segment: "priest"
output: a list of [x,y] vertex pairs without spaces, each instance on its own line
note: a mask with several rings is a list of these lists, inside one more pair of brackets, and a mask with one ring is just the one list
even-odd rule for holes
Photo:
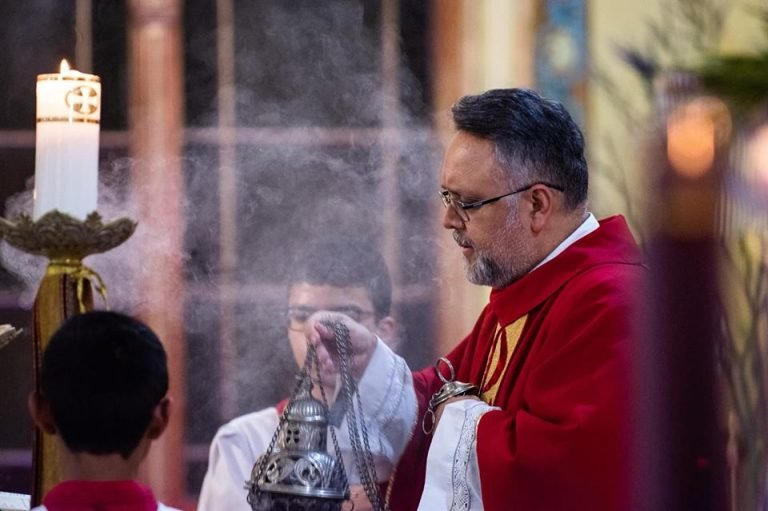
[[[440,364],[440,376],[433,367],[416,373],[401,392],[418,404],[417,417],[409,416],[405,406],[402,421],[414,425],[405,452],[399,459],[387,493],[391,510],[469,509],[474,510],[626,510],[629,501],[632,322],[647,270],[624,218],[617,216],[598,221],[587,207],[588,174],[582,133],[562,105],[523,89],[503,89],[461,98],[451,111],[457,130],[447,149],[441,171],[441,200],[445,207],[442,225],[450,231],[465,260],[468,280],[492,288],[490,300],[472,330]],[[321,363],[333,363],[335,350],[327,320],[343,321],[351,331],[355,369],[360,375],[372,370],[371,366],[395,355],[368,330],[340,315],[320,313],[310,320],[306,335],[318,348]],[[478,389],[454,396],[430,410],[430,399],[451,376]]]

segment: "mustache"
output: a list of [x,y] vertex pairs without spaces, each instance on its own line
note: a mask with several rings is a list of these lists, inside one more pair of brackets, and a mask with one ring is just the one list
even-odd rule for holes
[[463,247],[472,247],[472,242],[460,234],[457,230],[453,230],[452,236],[455,242],[459,245]]

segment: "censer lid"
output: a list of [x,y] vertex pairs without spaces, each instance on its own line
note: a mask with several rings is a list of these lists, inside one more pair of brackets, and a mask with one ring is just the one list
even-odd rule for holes
[[309,378],[305,378],[302,382],[296,396],[287,406],[284,412],[286,420],[291,422],[310,423],[318,424],[316,426],[327,425],[327,420],[328,410],[325,404],[314,398],[311,394],[312,385]]

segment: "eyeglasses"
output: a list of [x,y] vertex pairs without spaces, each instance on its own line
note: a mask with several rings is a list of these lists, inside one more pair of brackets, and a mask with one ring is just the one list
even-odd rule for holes
[[447,208],[452,207],[464,223],[470,220],[468,210],[477,209],[484,205],[492,203],[509,196],[528,190],[537,185],[543,185],[562,192],[563,188],[557,185],[540,182],[536,182],[523,187],[495,197],[471,202],[463,202],[456,198],[453,192],[444,189],[439,191],[439,194],[443,204]]
[[295,331],[304,331],[306,323],[309,317],[320,310],[341,313],[346,315],[356,322],[360,322],[373,315],[375,311],[369,310],[365,310],[357,306],[350,305],[336,307],[323,309],[319,309],[311,307],[301,306],[289,307],[286,316],[289,329]]

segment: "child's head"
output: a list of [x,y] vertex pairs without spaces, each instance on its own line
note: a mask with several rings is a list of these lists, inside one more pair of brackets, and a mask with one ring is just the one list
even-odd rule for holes
[[[393,349],[397,348],[396,322],[390,315],[392,296],[392,287],[389,272],[383,257],[374,243],[355,236],[343,236],[330,238],[321,238],[308,242],[294,262],[289,278],[287,323],[289,341],[296,362],[301,365],[306,357],[307,345],[305,330],[307,320],[314,313],[321,310],[343,313],[374,332]],[[336,376],[328,374],[329,380]]]
[[[371,319],[375,323],[390,315],[392,299],[392,286],[387,266],[376,244],[360,237],[348,236],[338,236],[331,238],[319,238],[308,242],[295,260],[289,278],[290,290],[299,285],[307,285],[317,287],[328,287],[347,290],[360,289],[362,298],[367,302],[364,310],[371,313]],[[289,307],[295,304],[289,303]]]
[[35,396],[32,405],[37,422],[46,432],[58,434],[68,449],[73,452],[97,455],[118,454],[127,460],[144,438],[154,439],[161,434],[167,422],[168,402],[166,395],[168,387],[168,376],[166,356],[163,346],[152,330],[138,320],[115,312],[95,311],[73,317],[66,321],[53,336],[44,353],[40,373],[40,394]]

